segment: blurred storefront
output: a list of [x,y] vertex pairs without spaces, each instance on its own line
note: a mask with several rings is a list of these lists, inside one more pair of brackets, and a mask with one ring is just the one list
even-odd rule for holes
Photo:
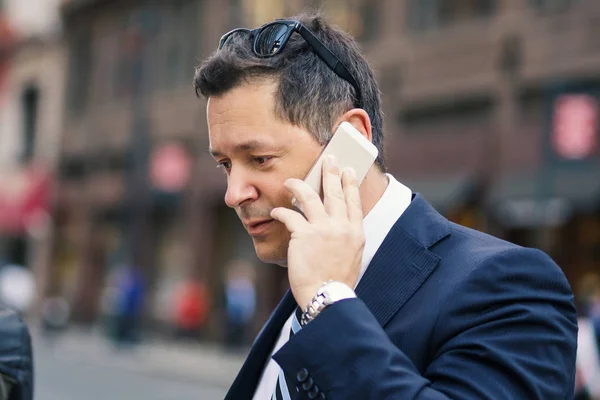
[[46,170],[29,167],[7,172],[0,176],[0,239],[3,251],[1,257],[5,261],[21,265],[27,265],[30,260],[27,251],[27,242],[30,235],[34,236],[47,229],[50,207],[51,177]]
[[195,98],[190,83],[197,60],[209,54],[218,40],[215,36],[240,16],[239,9],[226,7],[220,2],[179,0],[171,2],[132,2],[117,8],[107,1],[69,1],[63,7],[64,32],[69,50],[69,60],[64,137],[61,150],[60,185],[55,213],[57,221],[53,261],[56,286],[73,303],[73,321],[92,323],[106,311],[110,289],[108,279],[113,271],[130,262],[142,269],[148,289],[145,323],[153,329],[170,331],[176,315],[178,289],[187,283],[205,288],[210,308],[204,336],[211,339],[224,338],[226,267],[238,260],[248,260],[256,271],[258,298],[256,333],[284,291],[285,274],[282,268],[265,267],[256,257],[251,242],[232,210],[223,206],[224,180],[207,153],[206,123],[202,103]]
[[403,180],[403,183],[409,187],[414,192],[419,193],[439,212],[444,215],[451,221],[470,228],[483,231],[487,231],[487,220],[481,200],[483,190],[481,178],[467,173],[457,173],[439,176],[434,175],[410,180]]
[[577,286],[579,279],[587,272],[598,271],[598,266],[600,243],[600,182],[600,165],[583,170],[560,171],[549,176],[529,175],[508,178],[495,187],[490,198],[492,218],[501,228],[502,234],[506,239],[525,246],[541,248],[553,257],[564,270],[573,287]]
[[51,12],[56,3],[46,2],[40,7],[30,11],[27,5],[17,0],[5,0],[0,8],[0,256],[1,262],[24,266],[34,273],[37,288],[36,301],[40,300],[48,284],[48,276],[53,223],[52,217],[53,195],[55,188],[54,170],[56,165],[62,125],[62,115],[64,80],[63,58],[64,52],[60,36],[57,31],[57,13]]
[[496,222],[504,228],[507,239],[528,246],[541,248],[552,256],[564,270],[573,287],[577,287],[581,278],[588,273],[600,270],[600,248],[600,153],[598,143],[600,139],[600,79],[563,82],[544,91],[545,112],[542,139],[540,144],[542,157],[538,170],[525,171],[506,176],[493,187],[489,199],[491,211]]

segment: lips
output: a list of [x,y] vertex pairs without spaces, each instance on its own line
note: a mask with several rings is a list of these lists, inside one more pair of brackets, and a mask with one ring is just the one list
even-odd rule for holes
[[255,236],[264,234],[274,220],[272,219],[265,219],[267,220],[253,221],[248,223],[244,223],[248,232],[251,236]]

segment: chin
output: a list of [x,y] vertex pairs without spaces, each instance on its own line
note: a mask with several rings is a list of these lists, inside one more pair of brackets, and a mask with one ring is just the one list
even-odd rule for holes
[[276,264],[285,267],[287,266],[287,243],[276,243],[260,242],[254,241],[255,250],[258,258],[265,263],[272,264]]

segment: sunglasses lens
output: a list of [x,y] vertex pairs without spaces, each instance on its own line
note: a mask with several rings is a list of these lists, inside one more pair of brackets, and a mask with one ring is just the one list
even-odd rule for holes
[[223,36],[220,40],[218,48],[219,50],[222,49],[227,42],[231,36],[232,35],[226,35],[228,36]]
[[258,34],[255,40],[255,52],[262,56],[274,55],[280,50],[283,43],[291,28],[287,25],[283,23],[274,23],[263,28]]
[[231,39],[233,37],[237,35],[246,35],[246,36],[250,34],[249,30],[244,28],[240,28],[229,32],[222,36],[220,40],[218,48],[219,50],[223,48]]

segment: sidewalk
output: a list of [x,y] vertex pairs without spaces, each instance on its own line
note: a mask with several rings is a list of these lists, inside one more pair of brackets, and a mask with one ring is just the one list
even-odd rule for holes
[[31,329],[32,340],[34,347],[34,359],[36,350],[51,352],[53,357],[65,358],[83,364],[100,364],[135,373],[155,375],[172,379],[204,383],[208,385],[227,388],[231,385],[245,358],[247,351],[242,353],[229,352],[219,346],[210,344],[188,344],[149,339],[130,349],[118,349],[97,331],[72,328],[52,342],[47,340],[35,329]]

